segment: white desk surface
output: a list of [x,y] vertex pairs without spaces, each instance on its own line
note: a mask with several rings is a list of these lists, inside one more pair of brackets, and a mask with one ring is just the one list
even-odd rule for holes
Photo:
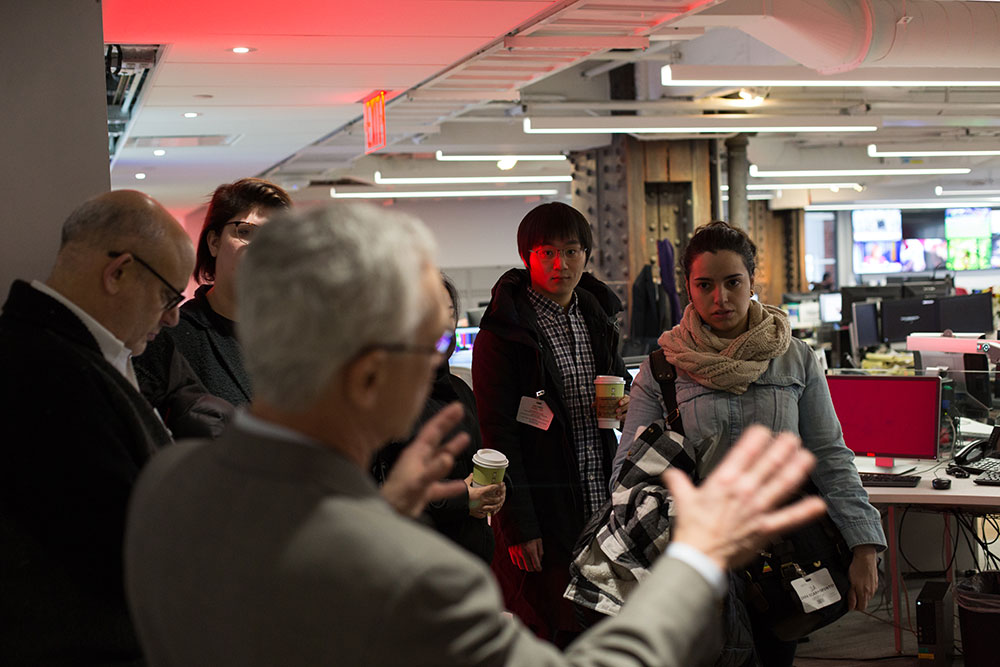
[[[872,504],[891,504],[936,505],[958,507],[994,508],[1000,514],[1000,486],[986,486],[973,484],[973,476],[963,479],[950,476],[945,474],[946,463],[941,463],[933,470],[928,470],[936,465],[931,461],[908,461],[897,460],[896,469],[905,469],[912,465],[917,468],[909,475],[920,475],[922,479],[917,487],[865,487]],[[874,472],[879,471],[875,466],[873,457],[855,457],[855,464],[860,472]],[[932,488],[931,483],[935,476],[949,479],[953,482],[949,490],[937,490]]]

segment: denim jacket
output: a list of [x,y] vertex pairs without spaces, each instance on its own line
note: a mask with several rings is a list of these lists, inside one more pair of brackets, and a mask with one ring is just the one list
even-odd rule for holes
[[[881,551],[886,545],[879,512],[869,502],[867,493],[861,484],[854,463],[854,455],[845,445],[840,424],[834,409],[825,377],[808,345],[794,337],[787,351],[773,360],[763,374],[741,395],[710,389],[699,384],[679,367],[676,383],[676,397],[687,437],[700,449],[716,440],[723,451],[731,447],[747,425],[760,423],[775,431],[789,431],[800,437],[806,447],[816,456],[817,462],[811,476],[828,506],[830,515],[851,548],[860,545],[876,545]],[[611,480],[615,480],[635,435],[653,421],[665,417],[659,384],[653,377],[646,358],[632,385],[631,398],[620,443],[614,459]]]

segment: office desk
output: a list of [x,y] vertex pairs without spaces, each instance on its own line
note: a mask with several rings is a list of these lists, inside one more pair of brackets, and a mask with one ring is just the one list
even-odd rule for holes
[[[963,479],[947,477],[952,480],[952,487],[947,490],[934,490],[930,482],[935,476],[935,472],[923,472],[919,486],[910,488],[890,487],[865,487],[873,505],[886,505],[888,509],[888,529],[887,534],[893,615],[895,649],[898,654],[902,652],[901,620],[898,567],[898,547],[895,526],[895,513],[898,505],[918,505],[928,509],[939,508],[944,511],[959,509],[986,514],[1000,513],[1000,486],[983,486],[974,484],[973,477]],[[874,459],[858,457],[855,461],[859,471],[875,471]],[[918,471],[928,467],[928,462],[914,461]],[[950,540],[945,539],[946,559],[950,559]],[[945,477],[943,463],[936,476]],[[945,516],[946,531],[950,532],[950,523]],[[953,580],[950,568],[947,573],[948,581]]]

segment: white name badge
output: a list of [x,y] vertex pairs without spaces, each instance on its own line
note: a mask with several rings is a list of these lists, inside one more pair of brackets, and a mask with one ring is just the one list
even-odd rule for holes
[[823,568],[804,577],[789,582],[802,603],[804,611],[808,613],[821,609],[836,603],[841,600],[841,595],[827,569]]
[[540,429],[544,431],[548,429],[552,421],[554,414],[547,404],[540,399],[523,396],[520,401],[519,407],[516,418],[517,421]]

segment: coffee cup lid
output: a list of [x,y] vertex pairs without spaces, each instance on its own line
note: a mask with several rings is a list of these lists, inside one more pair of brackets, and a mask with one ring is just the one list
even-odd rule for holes
[[503,453],[493,449],[484,448],[477,451],[473,458],[475,463],[479,464],[486,467],[499,468],[505,468],[508,464],[508,459]]
[[594,380],[595,384],[624,384],[624,378],[619,376],[599,375]]

